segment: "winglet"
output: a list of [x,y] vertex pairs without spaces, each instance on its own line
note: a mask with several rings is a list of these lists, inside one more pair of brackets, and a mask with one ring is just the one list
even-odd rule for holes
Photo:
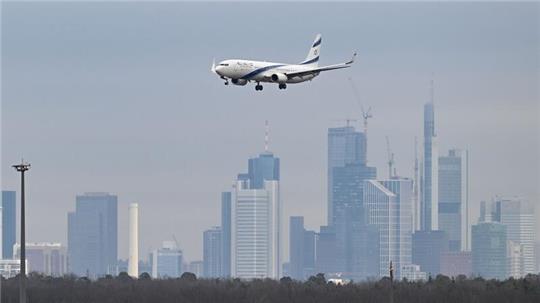
[[345,64],[349,65],[353,64],[356,57],[357,53],[355,52],[352,57],[350,61],[346,62]]
[[211,69],[211,72],[216,73],[215,66],[215,59],[214,57]]

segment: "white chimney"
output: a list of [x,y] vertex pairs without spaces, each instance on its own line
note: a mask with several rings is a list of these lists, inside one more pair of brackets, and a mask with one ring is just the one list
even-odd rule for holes
[[128,269],[128,273],[131,277],[138,278],[138,259],[139,261],[138,254],[139,249],[138,236],[138,203],[131,203],[129,206],[129,250]]

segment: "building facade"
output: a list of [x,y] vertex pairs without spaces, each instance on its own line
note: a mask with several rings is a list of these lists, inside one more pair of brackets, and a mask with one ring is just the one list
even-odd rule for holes
[[438,230],[438,156],[437,139],[435,131],[435,126],[434,105],[433,100],[424,105],[424,146],[423,169],[422,180],[423,178],[422,195],[422,204],[421,224],[422,230],[428,231],[431,230]]
[[175,278],[180,277],[183,272],[182,264],[183,260],[183,252],[179,249],[174,241],[164,241],[161,248],[157,249],[152,252],[152,278]]
[[[40,273],[49,276],[59,277],[68,273],[67,262],[67,250],[65,246],[61,245],[61,243],[50,243],[45,242],[41,243],[26,243],[26,249],[27,271]],[[20,247],[19,243],[16,243],[13,248],[13,253],[14,259],[20,259]]]
[[289,231],[290,229],[289,238],[289,252],[290,260],[288,270],[288,275],[295,280],[304,280],[315,274],[315,265],[316,233],[313,231],[309,231],[304,228],[304,218],[300,216],[291,216],[290,218]]
[[472,240],[471,244],[472,252],[472,269],[473,275],[477,275],[489,279],[506,279],[508,275],[507,270],[507,235],[506,226],[497,222],[485,222],[472,226]]
[[1,241],[2,245],[1,254],[1,258],[6,259],[13,258],[13,246],[16,241],[16,191],[2,191],[2,202],[1,206],[2,210],[1,217]]
[[267,180],[263,189],[250,189],[244,181],[238,181],[235,191],[235,199],[233,209],[233,248],[232,265],[234,277],[249,279],[256,278],[279,278],[281,266],[280,240],[280,212],[281,212],[278,181]]
[[444,231],[448,234],[450,251],[456,251],[467,250],[468,246],[468,199],[467,193],[468,189],[468,162],[467,151],[463,152],[459,150],[453,149],[449,151],[448,155],[439,157],[438,201],[439,221],[439,229]]
[[348,125],[344,127],[328,128],[328,135],[327,184],[328,196],[328,226],[332,226],[334,217],[333,196],[333,180],[334,168],[338,167],[342,167],[347,164],[354,163],[360,164],[365,166],[367,162],[367,141],[364,133],[356,131],[354,127]]
[[220,227],[214,227],[210,229],[203,232],[203,276],[206,278],[215,278],[223,276],[221,270],[222,268],[222,231]]
[[521,198],[506,198],[496,197],[493,209],[493,220],[501,223],[506,226],[507,240],[512,241],[514,245],[521,245],[522,267],[519,271],[521,272],[520,277],[524,276],[530,273],[536,273],[535,241],[536,236],[535,229],[535,210],[533,204]]
[[395,179],[381,181],[373,180],[365,181],[364,190],[364,202],[368,224],[376,226],[379,234],[379,276],[382,277],[386,275],[391,261],[395,269],[395,274],[398,279],[402,277],[401,273],[402,267],[411,264],[412,244],[412,181],[408,179]]
[[86,193],[76,197],[76,207],[74,212],[68,213],[68,258],[70,271],[76,275],[94,278],[115,272],[118,257],[117,250],[117,196],[106,193]]
[[231,277],[231,240],[232,236],[231,233],[232,229],[231,225],[232,209],[232,196],[231,192],[223,192],[221,195],[221,222],[222,240],[221,247],[222,251],[221,258],[221,262],[222,266],[221,271],[221,275],[224,277]]
[[413,234],[412,240],[413,244],[412,251],[412,263],[419,265],[422,271],[433,277],[441,273],[441,258],[443,254],[449,251],[449,243],[447,234],[443,231],[418,231]]
[[471,252],[465,251],[460,252],[452,251],[441,254],[441,274],[450,277],[456,277],[462,275],[470,277],[472,273],[472,256]]

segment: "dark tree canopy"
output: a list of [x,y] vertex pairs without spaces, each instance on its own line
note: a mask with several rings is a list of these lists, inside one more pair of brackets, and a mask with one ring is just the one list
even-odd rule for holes
[[[463,303],[501,303],[514,302],[525,303],[540,302],[540,275],[530,275],[521,279],[509,279],[504,281],[475,278],[438,276],[424,282],[400,281],[392,282],[387,278],[381,280],[347,284],[342,286],[326,282],[324,275],[318,274],[303,282],[284,277],[280,281],[268,279],[257,279],[249,281],[237,279],[197,279],[193,273],[184,273],[180,279],[150,279],[150,275],[144,272],[138,280],[123,273],[115,277],[106,276],[97,280],[69,275],[62,277],[49,277],[38,274],[30,274],[28,278],[28,302],[35,303],[66,302],[97,303],[116,303],[120,302],[141,303],[197,302],[202,303],[251,303],[255,302],[276,303],[322,303],[347,302],[380,303],[390,302],[393,294],[393,302],[398,303],[439,302],[444,303],[456,302]],[[2,303],[18,303],[18,279],[12,278],[2,280]]]

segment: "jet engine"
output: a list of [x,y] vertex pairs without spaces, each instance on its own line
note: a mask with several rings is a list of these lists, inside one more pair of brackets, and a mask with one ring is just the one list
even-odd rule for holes
[[237,85],[242,86],[246,85],[248,81],[245,79],[233,79],[231,80],[234,85]]
[[287,79],[288,79],[286,75],[281,73],[271,74],[271,79],[273,82],[282,83],[286,83]]

